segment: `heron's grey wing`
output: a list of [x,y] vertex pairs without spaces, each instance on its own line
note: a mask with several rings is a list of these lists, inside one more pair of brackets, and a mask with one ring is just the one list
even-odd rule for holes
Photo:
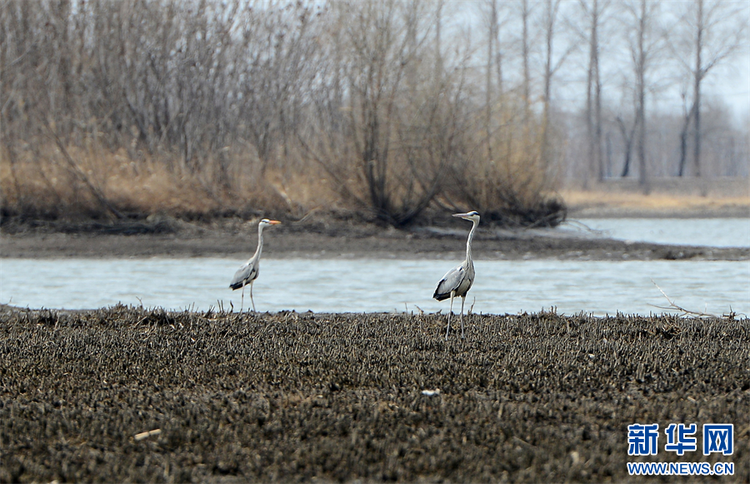
[[232,290],[241,288],[258,277],[259,269],[257,262],[254,260],[251,261],[241,266],[236,272],[230,284]]
[[438,284],[433,297],[439,301],[445,300],[450,297],[451,292],[457,290],[466,276],[466,271],[463,264],[446,273],[442,280]]

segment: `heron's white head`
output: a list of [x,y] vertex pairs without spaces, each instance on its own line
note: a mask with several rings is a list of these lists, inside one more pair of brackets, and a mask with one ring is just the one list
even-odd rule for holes
[[476,211],[469,211],[471,212],[454,214],[453,216],[456,217],[471,221],[478,224],[480,220],[480,216],[478,212]]
[[268,226],[276,225],[281,224],[281,222],[276,220],[272,220],[266,219],[265,218],[260,221],[259,226],[265,227]]

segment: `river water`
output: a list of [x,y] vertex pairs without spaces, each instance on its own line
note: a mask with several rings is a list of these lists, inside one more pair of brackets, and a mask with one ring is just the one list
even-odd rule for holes
[[[585,261],[543,259],[521,261],[475,260],[477,276],[466,303],[476,313],[512,314],[555,308],[559,313],[570,314],[582,312],[602,315],[620,312],[645,314],[669,312],[657,307],[669,304],[659,288],[676,304],[690,310],[718,314],[733,312],[750,315],[750,261]],[[230,291],[228,284],[241,260],[222,258],[157,258],[136,259],[2,259],[1,303],[32,308],[90,309],[119,303],[177,310],[241,307],[241,291]],[[441,260],[322,259],[263,258],[260,275],[253,288],[257,311],[373,312],[378,311],[448,311],[449,301],[437,302],[430,297],[444,273],[460,262]],[[600,220],[585,221],[586,226],[616,238],[650,241],[648,237],[672,237],[681,225],[689,233],[696,222],[692,219],[673,222],[607,222]],[[693,245],[750,246],[750,236],[736,236],[750,226],[744,218],[735,224],[715,225],[678,240]],[[728,241],[717,235],[707,241],[701,238],[709,229],[731,234]],[[244,307],[252,305],[246,288]],[[629,234],[622,228],[629,225],[635,228]],[[454,311],[460,310],[460,300],[456,300]]]
[[[582,312],[597,314],[664,312],[656,307],[668,304],[655,283],[677,304],[691,310],[721,314],[731,310],[750,315],[750,261],[575,261],[541,260],[512,261],[480,260],[475,262],[477,277],[466,301],[477,312],[501,314],[554,308],[566,314]],[[241,306],[241,291],[230,291],[228,284],[238,264],[235,259],[213,258],[172,259],[151,258],[147,259],[74,259],[49,260],[3,259],[2,302],[19,306],[76,309],[102,307],[119,303],[176,309]],[[443,260],[264,259],[261,265],[261,275],[254,285],[254,298],[258,311],[290,310],[324,312],[429,311],[448,310],[449,302],[436,302],[431,297],[438,281],[453,264]],[[250,305],[248,287],[245,296],[245,308]]]
[[750,247],[750,218],[659,219],[629,218],[620,219],[583,219],[566,224],[565,229],[583,232],[593,232],[593,235],[608,237],[619,240],[651,242],[661,244],[706,246],[717,247]]

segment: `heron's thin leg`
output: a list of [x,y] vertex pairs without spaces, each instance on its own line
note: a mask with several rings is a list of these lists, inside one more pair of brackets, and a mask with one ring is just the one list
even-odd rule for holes
[[253,296],[253,281],[251,281],[250,284],[251,287],[250,292],[251,300],[253,308],[253,312],[256,312]]
[[460,319],[461,323],[461,331],[462,331],[461,335],[462,339],[465,339],[464,333],[464,329],[463,314],[464,310],[465,296],[463,296],[462,299],[461,315]]
[[244,305],[244,291],[245,285],[242,286],[242,291],[241,304],[240,313],[242,313]]
[[450,328],[450,322],[452,314],[452,310],[453,302],[455,295],[455,291],[452,291],[450,297],[450,310],[448,316],[448,323],[446,333],[446,340],[448,340]]

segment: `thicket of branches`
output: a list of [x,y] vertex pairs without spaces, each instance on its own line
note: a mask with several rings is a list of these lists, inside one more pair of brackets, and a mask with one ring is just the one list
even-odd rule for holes
[[[552,102],[553,81],[576,43],[554,50],[563,21],[559,0],[533,3],[521,0],[502,11],[495,0],[481,1],[489,28],[479,47],[455,28],[446,41],[452,3],[441,0],[348,0],[280,2],[264,0],[218,2],[206,0],[138,0],[134,1],[6,0],[0,3],[0,180],[3,214],[54,217],[76,214],[117,218],[160,212],[183,216],[286,212],[296,217],[316,208],[349,210],[397,227],[416,222],[434,209],[478,209],[489,219],[508,224],[555,225],[565,217],[564,205],[554,194],[572,130],[561,122]],[[587,120],[590,166],[602,165],[601,113],[594,124],[593,108],[601,104],[589,96]],[[512,14],[522,20],[523,34],[512,40],[516,63],[507,63],[508,42],[503,42],[503,19]],[[589,94],[598,85],[590,75]],[[534,55],[534,45],[547,46]],[[535,69],[533,55],[542,60]],[[476,61],[486,51],[486,61]]]
[[0,5],[0,100],[3,213],[55,217],[73,213],[118,217],[162,211],[183,215],[287,211],[296,216],[315,208],[352,210],[396,227],[411,224],[432,208],[479,209],[504,223],[555,224],[564,216],[563,205],[547,202],[554,186],[549,177],[529,164],[538,133],[526,129],[513,144],[493,134],[493,142],[508,146],[503,156],[488,161],[483,154],[479,122],[480,105],[472,95],[475,81],[467,70],[471,50],[441,45],[442,4],[412,0],[337,2],[225,2],[160,0],[73,2],[65,0],[8,0]]

